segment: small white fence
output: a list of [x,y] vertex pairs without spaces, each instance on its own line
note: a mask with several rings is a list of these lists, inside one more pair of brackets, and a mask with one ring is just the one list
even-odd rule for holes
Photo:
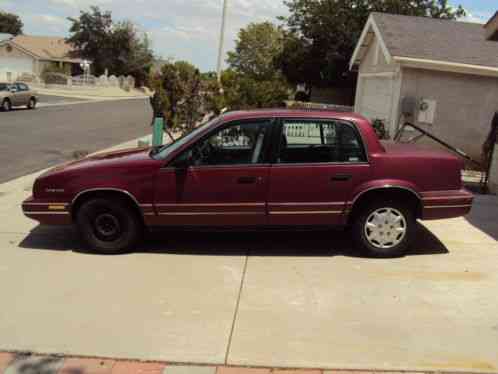
[[15,79],[12,77],[11,81],[21,81],[36,86],[47,88],[55,88],[67,90],[76,89],[91,90],[103,87],[114,87],[129,91],[135,87],[135,79],[131,76],[108,76],[104,75],[97,77],[92,75],[70,76],[58,73],[47,73],[43,78],[30,74],[22,74],[15,77]]

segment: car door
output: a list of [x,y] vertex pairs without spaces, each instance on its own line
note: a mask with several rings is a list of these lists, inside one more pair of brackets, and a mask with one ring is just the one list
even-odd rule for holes
[[225,124],[204,136],[160,171],[156,184],[155,203],[159,224],[169,226],[256,226],[266,224],[266,201],[269,175],[268,150],[272,121],[258,119],[232,122]]
[[19,106],[20,100],[20,93],[17,84],[12,84],[9,89],[10,93],[9,98],[13,106]]
[[18,105],[27,105],[29,101],[30,97],[29,87],[26,84],[22,83],[18,83],[16,84],[18,92],[16,93]]
[[370,169],[365,148],[358,130],[353,123],[324,119],[285,119],[280,122],[279,139],[276,154],[270,173],[270,181],[268,201],[269,225],[335,225],[344,223],[346,204],[352,191],[356,186],[369,178]]

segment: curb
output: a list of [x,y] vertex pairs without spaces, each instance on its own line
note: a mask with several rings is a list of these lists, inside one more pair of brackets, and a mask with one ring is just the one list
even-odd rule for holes
[[[374,373],[397,374],[413,374],[417,373],[430,374],[441,374],[445,371],[408,371],[367,370],[321,369],[302,369],[236,366],[220,365],[190,364],[169,362],[141,361],[121,359],[97,358],[56,355],[42,355],[27,353],[0,352],[0,374],[22,374],[27,372],[32,373],[55,374],[181,374],[370,374]],[[475,372],[462,371],[461,373],[470,374]]]

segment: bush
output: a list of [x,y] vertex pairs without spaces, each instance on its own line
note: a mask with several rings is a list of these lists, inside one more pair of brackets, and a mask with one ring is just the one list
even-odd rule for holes
[[68,81],[69,77],[69,68],[61,68],[56,65],[50,65],[46,66],[41,74],[42,81],[46,84],[59,84],[66,85]]
[[390,138],[389,134],[386,128],[384,121],[380,119],[375,119],[372,121],[372,125],[377,135],[380,140],[389,140]]

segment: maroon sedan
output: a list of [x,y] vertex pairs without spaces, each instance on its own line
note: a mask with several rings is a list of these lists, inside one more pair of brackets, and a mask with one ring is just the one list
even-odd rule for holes
[[381,144],[368,120],[359,115],[320,111],[263,110],[228,113],[200,127],[172,144],[150,149],[136,149],[93,156],[55,168],[36,179],[32,196],[22,204],[25,215],[44,224],[63,225],[76,224],[83,238],[93,250],[103,253],[117,253],[133,249],[146,227],[190,227],[211,226],[234,227],[351,226],[354,241],[370,255],[381,257],[404,255],[413,239],[417,219],[429,220],[456,217],[468,214],[474,197],[462,187],[461,177],[462,161],[450,154],[438,151],[418,149],[411,145]]

